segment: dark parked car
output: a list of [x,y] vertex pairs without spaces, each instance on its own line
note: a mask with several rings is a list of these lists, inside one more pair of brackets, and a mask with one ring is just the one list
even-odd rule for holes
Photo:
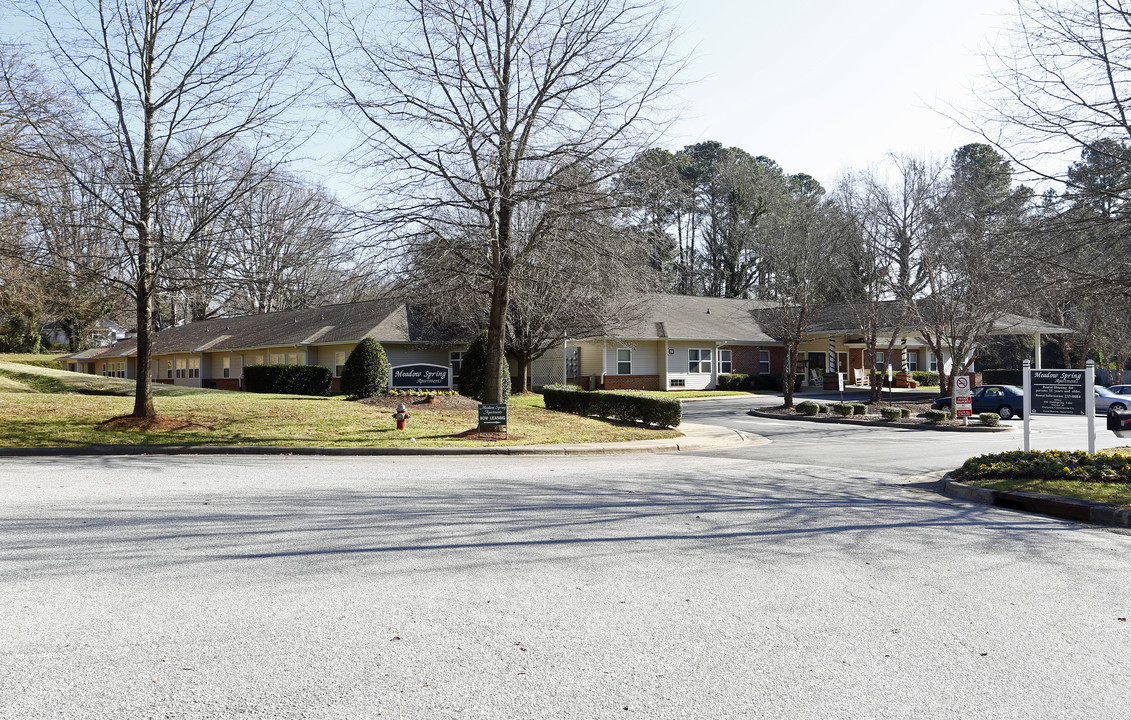
[[[1024,403],[1024,394],[1021,388],[1011,385],[989,385],[987,386],[978,386],[973,389],[972,402],[972,413],[976,415],[988,412],[996,412],[1003,420],[1021,416]],[[950,409],[951,397],[937,398],[932,404],[932,409]]]

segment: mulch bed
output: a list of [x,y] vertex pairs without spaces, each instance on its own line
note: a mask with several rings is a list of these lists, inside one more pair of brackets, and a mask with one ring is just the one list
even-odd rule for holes
[[475,411],[480,403],[468,397],[457,395],[433,395],[430,399],[426,396],[383,395],[357,400],[356,402],[380,408],[395,410],[398,405],[403,403],[410,413],[414,410],[460,410]]
[[[887,425],[898,424],[928,424],[923,414],[932,407],[930,403],[902,402],[896,401],[890,404],[886,402],[875,404],[864,403],[869,406],[868,415],[853,415],[846,418],[856,421],[864,421]],[[880,409],[886,407],[908,408],[911,412],[911,417],[892,421],[885,421],[880,414]],[[786,408],[782,406],[764,408],[758,408],[759,411],[774,414],[790,416],[801,416],[794,408]],[[840,419],[840,416],[830,412],[816,415],[810,417]],[[962,425],[962,420],[953,420],[938,424],[943,425]],[[795,404],[802,402],[805,398],[795,399]],[[834,403],[823,401],[819,401],[829,405]],[[977,424],[977,417],[971,421]]]

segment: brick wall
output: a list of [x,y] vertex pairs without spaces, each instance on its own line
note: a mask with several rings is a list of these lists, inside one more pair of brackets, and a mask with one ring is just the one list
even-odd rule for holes
[[784,349],[780,347],[730,346],[722,346],[721,349],[731,350],[732,373],[756,375],[760,373],[760,352],[767,349],[770,354],[770,373],[781,373],[784,360]]
[[623,376],[605,375],[604,389],[611,390],[617,389],[622,390],[630,389],[637,390],[660,390],[658,375],[631,375]]

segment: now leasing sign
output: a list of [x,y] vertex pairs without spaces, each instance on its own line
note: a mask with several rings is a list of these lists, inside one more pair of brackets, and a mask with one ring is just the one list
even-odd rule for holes
[[451,384],[450,370],[447,366],[419,363],[391,367],[390,372],[390,389],[451,389]]

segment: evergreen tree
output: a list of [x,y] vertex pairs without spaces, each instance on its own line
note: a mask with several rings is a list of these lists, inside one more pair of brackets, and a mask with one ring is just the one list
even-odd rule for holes
[[366,337],[356,346],[347,359],[342,371],[341,380],[341,391],[351,399],[359,399],[388,393],[390,365],[382,347],[373,337]]
[[[463,356],[458,384],[459,394],[482,401],[486,385],[487,363],[487,332],[483,331],[473,341]],[[511,392],[510,372],[504,369],[502,380],[503,396],[504,403],[508,400]]]

